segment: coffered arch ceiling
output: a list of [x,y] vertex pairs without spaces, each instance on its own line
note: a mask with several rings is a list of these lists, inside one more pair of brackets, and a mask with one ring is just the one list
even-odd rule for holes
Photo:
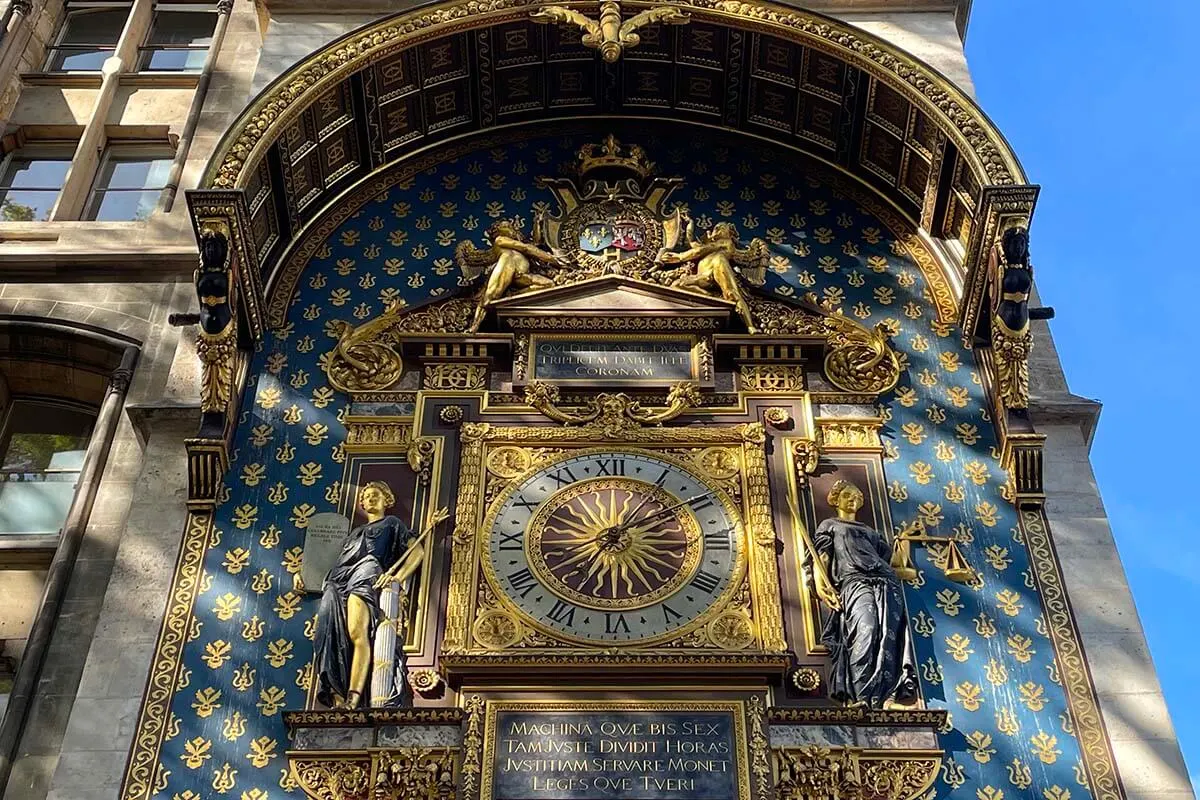
[[[219,145],[202,183],[207,189],[244,189],[251,254],[271,284],[273,268],[288,248],[335,198],[376,170],[442,143],[480,132],[501,134],[507,127],[580,119],[659,119],[734,130],[800,149],[858,176],[933,234],[970,243],[984,186],[1023,185],[1025,174],[1002,136],[970,98],[928,65],[860,30],[826,17],[773,4],[719,0],[676,0],[692,17],[687,25],[644,28],[641,43],[610,65],[579,43],[579,29],[535,24],[529,18],[543,0],[471,0],[431,6],[386,18],[338,40],[296,65],[273,83],[237,119]],[[625,14],[633,14],[650,4],[627,2]],[[594,3],[571,4],[594,15]]]

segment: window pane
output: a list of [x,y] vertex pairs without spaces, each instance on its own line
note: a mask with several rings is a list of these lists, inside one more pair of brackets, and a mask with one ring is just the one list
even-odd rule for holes
[[128,15],[128,8],[100,9],[70,11],[65,21],[62,34],[57,44],[64,45],[79,44],[116,46]]
[[[43,476],[64,480],[6,480],[0,483],[0,534],[51,534],[59,532],[65,519],[74,495],[78,474],[73,472]],[[10,478],[17,476],[0,476]]]
[[8,190],[0,189],[0,220],[13,222],[34,221],[47,221],[60,190],[37,191],[33,190]]
[[171,160],[165,158],[155,159],[109,158],[98,182],[98,188],[109,189],[161,189],[165,184],[171,165]]
[[0,185],[15,188],[59,189],[63,184],[71,162],[69,159],[35,159],[13,157],[9,162]]
[[78,469],[67,464],[76,456],[55,456],[86,449],[94,423],[94,415],[90,412],[49,404],[17,400],[8,421],[3,455],[0,459],[0,470],[39,471],[50,469]]
[[12,407],[0,453],[0,533],[54,533],[60,530],[72,500],[94,423],[94,413],[49,404],[18,401]]
[[113,54],[112,48],[100,49],[61,48],[52,51],[46,67],[46,71],[101,71],[104,62]]
[[155,209],[161,194],[161,189],[140,191],[136,190],[122,190],[100,191],[95,193],[88,214],[87,219],[102,221],[136,221],[148,219]]
[[198,71],[202,69],[208,52],[206,49],[168,49],[164,50],[144,50],[141,55],[140,71]]
[[206,46],[210,44],[216,21],[216,14],[207,12],[169,11],[157,11],[147,41],[147,45],[171,45]]

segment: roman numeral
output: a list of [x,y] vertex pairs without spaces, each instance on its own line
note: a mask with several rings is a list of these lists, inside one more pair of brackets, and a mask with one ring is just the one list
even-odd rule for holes
[[701,569],[697,574],[691,583],[707,593],[711,593],[716,590],[720,583],[720,578]]
[[654,481],[654,485],[661,487],[665,482],[670,473],[670,469],[664,469],[658,478]]
[[628,634],[630,630],[628,623],[624,615],[619,613],[615,615],[611,613],[606,613],[605,626],[605,630],[606,634],[624,633]]
[[523,530],[520,530],[515,533],[508,533],[500,532],[500,541],[498,547],[500,551],[511,550],[521,550],[523,547]]
[[671,609],[668,605],[664,604],[662,607],[666,624],[672,624],[674,620],[678,620],[683,618],[683,615]]
[[[577,480],[576,476],[569,469],[565,467],[559,471],[551,475],[547,476],[556,481],[556,488],[576,482]],[[565,474],[566,477],[561,477]]]
[[625,459],[614,458],[612,459],[596,459],[597,472],[597,476],[607,475],[618,476],[625,476]]
[[525,598],[538,585],[536,580],[528,568],[524,568],[516,572],[509,574],[507,578],[514,591],[520,593],[521,598]]
[[697,501],[691,505],[692,511],[700,511],[706,508],[713,506],[714,502],[711,496],[704,496],[697,499]]
[[577,609],[573,606],[559,599],[546,617],[550,620],[567,627],[573,627],[574,616]]
[[706,532],[704,535],[704,545],[705,549],[718,550],[731,550],[731,545],[730,538],[732,531],[729,529],[722,529],[722,530]]
[[526,509],[531,512],[535,509],[538,503],[535,501],[526,500],[523,495],[517,495],[513,501],[515,505]]

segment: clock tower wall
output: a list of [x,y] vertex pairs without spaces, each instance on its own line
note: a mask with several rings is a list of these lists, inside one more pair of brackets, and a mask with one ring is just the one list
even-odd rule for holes
[[[284,324],[269,330],[249,363],[223,498],[208,529],[197,531],[195,626],[178,659],[189,683],[170,696],[170,715],[190,730],[213,714],[245,724],[245,738],[166,736],[159,757],[164,764],[244,759],[244,740],[292,752],[289,776],[253,764],[238,781],[309,790],[339,769],[404,770],[399,747],[424,747],[418,761],[472,797],[521,797],[541,785],[549,797],[591,798],[596,776],[586,767],[556,775],[499,757],[497,749],[653,747],[732,749],[691,767],[732,770],[732,782],[704,784],[662,765],[624,770],[645,794],[684,800],[706,790],[756,796],[833,766],[802,749],[820,743],[857,775],[910,773],[906,797],[1032,782],[1084,795],[1081,746],[1069,706],[1070,666],[1054,657],[1061,633],[1039,594],[1048,564],[1014,509],[989,366],[963,345],[948,277],[907,218],[855,179],[809,157],[750,140],[707,133],[684,140],[665,129],[618,129],[614,152],[567,127],[553,134],[514,135],[505,150],[457,145],[415,175],[392,170],[329,210],[295,266]],[[367,709],[325,710],[318,701],[319,588],[294,584],[304,562],[321,557],[313,520],[333,513],[361,526],[360,491],[378,481],[392,491],[388,511],[428,542],[415,573],[383,590]],[[877,601],[895,625],[881,638],[894,656],[893,681],[911,676],[911,691],[860,708],[840,695],[854,679],[838,672],[836,627],[849,617],[822,595],[821,578],[851,585],[827,543],[847,485],[862,494],[854,515],[898,589]],[[631,181],[600,193],[561,166],[582,163]],[[708,724],[706,736],[670,734],[688,721]],[[167,795],[189,782],[186,770],[165,776]],[[219,706],[196,696],[220,691]]]

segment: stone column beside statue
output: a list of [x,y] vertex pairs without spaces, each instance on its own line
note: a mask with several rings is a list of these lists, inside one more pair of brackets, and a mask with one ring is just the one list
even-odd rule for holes
[[831,654],[830,697],[850,705],[883,708],[910,705],[919,698],[915,664],[901,582],[891,564],[892,548],[884,535],[856,518],[865,501],[862,491],[846,480],[836,480],[828,495],[828,502],[837,515],[819,523],[812,541],[821,565],[814,565],[818,596],[830,611],[821,637]]

